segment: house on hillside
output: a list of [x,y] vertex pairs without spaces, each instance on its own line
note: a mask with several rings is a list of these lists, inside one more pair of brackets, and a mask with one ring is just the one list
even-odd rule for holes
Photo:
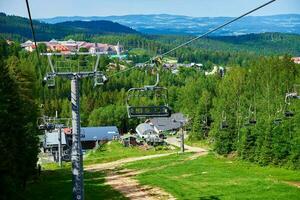
[[120,137],[118,129],[116,126],[105,126],[103,127],[82,127],[81,130],[81,140],[82,148],[85,149],[91,149],[96,147],[99,143],[103,143],[109,141],[117,139]]

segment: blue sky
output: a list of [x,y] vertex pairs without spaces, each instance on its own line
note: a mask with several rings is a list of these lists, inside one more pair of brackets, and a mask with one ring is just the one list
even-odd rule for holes
[[[34,0],[29,0],[33,18],[45,18],[59,16],[101,16],[116,15],[139,14],[174,14],[200,17],[207,16],[235,16],[270,0],[104,0]],[[300,14],[300,0],[277,0],[276,2],[261,10],[252,15],[265,15],[286,14],[291,13]],[[23,16],[27,16],[25,0],[0,0],[0,11],[5,13]]]

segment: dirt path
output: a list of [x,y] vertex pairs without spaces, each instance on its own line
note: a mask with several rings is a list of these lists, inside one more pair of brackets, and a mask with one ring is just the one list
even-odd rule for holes
[[150,159],[162,157],[170,155],[176,153],[164,153],[166,154],[161,154],[151,155],[139,157],[127,158],[111,162],[107,163],[95,164],[86,166],[84,169],[88,171],[98,171],[111,170],[121,166],[127,163],[137,161]]
[[[207,154],[208,151],[205,149],[198,147],[193,147],[185,144],[184,148],[185,150],[185,152],[191,152],[198,153]],[[178,139],[175,137],[168,137],[166,140],[166,142],[170,144],[175,146],[180,147],[181,143],[180,143],[179,139]]]
[[134,177],[139,174],[143,172],[144,171],[137,171],[125,169],[126,170],[116,171],[110,171],[107,175],[106,180],[106,184],[110,185],[111,186],[116,190],[117,190],[130,199],[135,200],[175,200],[175,199],[172,195],[157,187],[147,186],[143,186],[139,184],[139,183]]
[[290,181],[284,183],[286,183],[286,184],[296,187],[300,189],[300,182]]
[[[130,158],[123,159],[115,161],[108,163],[97,164],[86,166],[84,170],[93,171],[107,171],[106,184],[111,186],[116,190],[122,193],[126,197],[132,200],[172,200],[176,199],[172,195],[157,187],[148,186],[140,185],[138,181],[134,177],[139,174],[144,172],[158,169],[140,170],[139,171],[126,169],[120,170],[115,169],[127,163],[137,161],[156,158],[167,156],[176,153],[167,153],[165,154],[161,154]],[[207,154],[207,150],[201,148],[185,145],[186,152],[193,152],[195,153],[182,162],[195,159],[199,157]],[[180,144],[176,138],[170,137],[172,138],[168,138],[166,142],[172,145],[180,147]],[[158,167],[161,169],[173,165],[171,164],[167,165]],[[172,164],[178,164],[177,162]]]

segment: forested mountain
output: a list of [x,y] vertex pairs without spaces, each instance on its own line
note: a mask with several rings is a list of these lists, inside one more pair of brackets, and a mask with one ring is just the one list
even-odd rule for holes
[[[49,40],[53,38],[61,39],[66,36],[72,34],[76,33],[93,34],[103,34],[124,33],[128,34],[129,33],[136,34],[138,33],[134,30],[125,26],[109,21],[105,21],[79,22],[66,22],[59,24],[54,25],[41,22],[35,20],[34,23],[33,21],[36,34],[37,40]],[[0,13],[0,33],[9,37],[24,40],[32,37],[31,32],[29,20],[26,18],[15,16],[9,16],[3,13]]]
[[60,27],[64,27],[71,28],[76,32],[80,33],[80,31],[88,34],[92,34],[111,33],[120,33],[133,34],[137,34],[138,32],[132,29],[114,22],[102,20],[98,20],[100,21],[74,21],[58,23],[56,25]]
[[[98,17],[100,16],[82,17],[78,16],[70,17],[57,17],[46,19],[39,19],[42,21],[49,23],[57,23],[67,21],[81,20],[85,21],[96,20],[110,20],[130,27],[143,33],[152,34],[200,34],[234,18],[231,17],[194,17],[173,15],[161,14],[155,15],[136,15],[114,16]],[[230,35],[236,35],[254,33],[276,32],[300,34],[300,14],[288,14],[286,15],[262,16],[248,16],[238,22],[231,25],[227,28],[214,33],[219,36]]]
[[[108,21],[77,21],[65,22],[54,24],[47,24],[34,21],[35,30],[38,40],[49,40],[53,38],[60,39],[71,38],[77,40],[87,40],[85,41],[116,43],[119,41],[126,49],[137,48],[142,48],[152,46],[151,50],[154,54],[164,52],[164,49],[167,49],[173,46],[184,42],[192,38],[194,36],[158,35],[154,36],[150,35],[142,35],[130,28]],[[263,54],[290,54],[296,56],[300,55],[300,35],[295,34],[273,33],[264,33],[260,34],[251,34],[236,36],[215,36],[202,39],[195,42],[190,46],[192,47],[210,51],[237,52],[239,51],[252,52]],[[6,16],[3,12],[0,16],[0,31],[3,37],[7,39],[14,39],[23,42],[28,39],[32,39],[30,27],[28,19],[15,16]],[[185,55],[189,56],[193,50],[189,52],[189,48],[185,48],[186,53],[180,55]],[[112,37],[103,33],[113,33],[117,35]]]
[[[200,48],[213,51],[220,51],[235,52],[240,51],[251,52],[255,52],[261,54],[290,54],[296,56],[300,56],[300,35],[295,34],[273,33],[264,33],[260,34],[251,34],[236,36],[217,36],[205,38],[198,40],[191,45],[193,47]],[[181,43],[193,37],[182,37],[164,36],[160,36],[160,40],[168,44]]]

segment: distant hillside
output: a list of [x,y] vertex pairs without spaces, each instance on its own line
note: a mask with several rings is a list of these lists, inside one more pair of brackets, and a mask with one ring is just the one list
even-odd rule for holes
[[[239,51],[250,52],[254,52],[263,55],[277,54],[281,55],[288,54],[296,56],[300,56],[300,35],[296,34],[280,33],[262,33],[258,34],[251,34],[235,36],[213,36],[205,38],[199,39],[188,46],[212,51],[235,52]],[[158,36],[154,36],[153,40],[159,41],[165,44],[170,45],[178,45],[191,39],[195,36],[183,36],[163,35]]]
[[[232,17],[195,17],[172,15],[161,14],[159,15],[136,15],[114,16],[100,17],[96,16],[88,17],[82,17],[78,16],[70,17],[58,17],[47,19],[39,19],[42,21],[49,23],[57,23],[67,21],[81,20],[85,21],[96,20],[110,20],[132,28],[142,33],[155,34],[200,34],[227,21],[232,19]],[[215,35],[227,36],[254,33],[276,32],[300,34],[300,14],[288,14],[286,15],[262,16],[249,16],[215,33]]]
[[[99,20],[101,21],[77,22],[67,22],[56,24],[49,24],[35,20],[34,25],[36,33],[37,40],[49,40],[53,38],[59,39],[71,34],[77,33],[92,34],[107,34],[116,33],[137,34],[138,32],[130,28],[119,24],[114,22]],[[0,33],[7,36],[11,35],[20,37],[24,39],[32,37],[31,32],[29,20],[25,18],[17,16],[9,16],[3,13],[0,13]]]
[[54,24],[61,27],[72,28],[74,31],[74,29],[79,32],[79,31],[84,32],[91,34],[108,33],[128,33],[126,34],[138,33],[138,32],[126,26],[122,25],[121,25],[118,23],[113,22],[105,20],[100,20],[96,21],[75,21],[65,22]]

